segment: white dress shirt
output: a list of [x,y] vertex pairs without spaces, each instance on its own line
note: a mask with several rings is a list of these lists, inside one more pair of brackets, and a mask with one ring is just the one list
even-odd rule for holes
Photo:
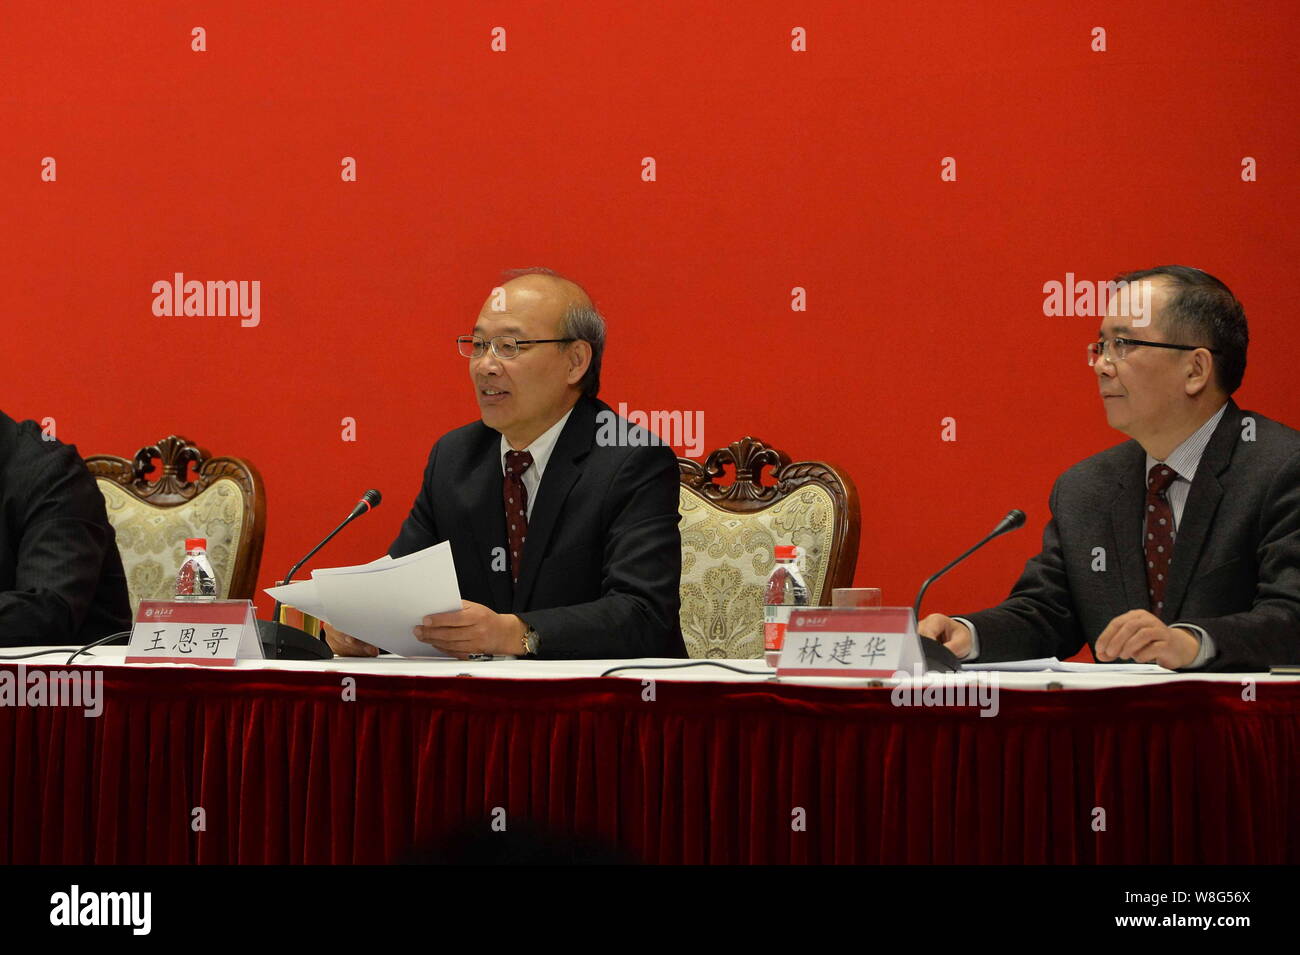
[[[1157,463],[1166,464],[1177,476],[1165,492],[1173,514],[1175,534],[1178,529],[1191,485],[1204,452],[1227,407],[1226,403],[1189,437],[1170,453],[1162,463],[1147,453],[1144,478]],[[1186,623],[1174,623],[1169,625],[1189,630],[1199,636],[1199,650],[1197,656],[1185,669],[1194,669],[1201,667],[1216,655],[1216,650],[1209,634],[1201,627]],[[970,653],[960,659],[972,661],[978,657],[979,646],[976,628],[967,618],[953,617],[970,629],[972,640]],[[1140,542],[1145,532],[1145,520],[1138,530]]]
[[[572,407],[558,421],[523,450],[531,454],[533,460],[531,465],[523,474],[521,479],[527,495],[527,516],[530,520],[544,471],[559,436],[572,413]],[[505,457],[507,452],[513,449],[503,434],[500,443],[502,474],[505,475]]]

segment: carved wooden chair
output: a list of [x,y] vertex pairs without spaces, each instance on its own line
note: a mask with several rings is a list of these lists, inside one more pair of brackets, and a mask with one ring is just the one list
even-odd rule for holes
[[[804,550],[802,567],[813,605],[830,605],[833,588],[852,586],[859,542],[860,514],[856,491],[849,477],[826,462],[791,462],[788,454],[749,436],[711,453],[703,464],[679,457],[681,530],[683,562],[680,590],[682,632],[690,657],[755,658],[763,656],[763,590],[775,562],[774,547],[779,544],[795,544]],[[734,467],[734,483],[719,484],[727,465]],[[773,484],[762,483],[763,469],[771,467]]]
[[[132,460],[109,455],[87,457],[86,464],[105,498],[108,517],[116,532],[117,545],[124,564],[133,614],[142,599],[173,599],[176,574],[184,558],[186,537],[206,537],[207,553],[215,571],[221,598],[253,599],[265,535],[265,495],[260,475],[252,465],[238,458],[214,457],[185,438],[173,435],[137,451]],[[162,468],[156,481],[146,478],[156,470],[155,458]]]

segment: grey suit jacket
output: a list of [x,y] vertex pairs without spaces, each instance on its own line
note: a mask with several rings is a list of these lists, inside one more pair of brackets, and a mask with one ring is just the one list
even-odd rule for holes
[[[1204,628],[1211,636],[1218,654],[1205,667],[1210,670],[1262,670],[1271,665],[1300,662],[1300,432],[1230,403],[1208,443],[1189,492],[1179,527],[1161,617],[1166,623],[1191,623]],[[978,628],[981,662],[1054,656],[1064,659],[1095,642],[1112,618],[1134,609],[1150,610],[1141,538],[1145,501],[1145,451],[1136,441],[1129,441],[1075,464],[1058,479],[1049,498],[1052,516],[1043,534],[1042,552],[1030,560],[1008,599],[995,608],[964,615]]]

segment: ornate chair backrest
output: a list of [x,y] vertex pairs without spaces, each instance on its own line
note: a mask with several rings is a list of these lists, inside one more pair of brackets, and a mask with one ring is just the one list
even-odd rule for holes
[[[127,579],[133,614],[142,599],[173,599],[175,576],[184,558],[185,538],[206,537],[207,553],[216,573],[221,598],[253,598],[264,543],[265,523],[265,496],[260,475],[252,465],[238,458],[214,457],[182,436],[173,435],[139,450],[131,460],[109,455],[95,455],[85,460],[105,499],[108,517],[114,528]],[[161,466],[161,476],[151,481],[146,477],[158,469],[155,458]]]
[[[830,605],[833,588],[851,586],[858,552],[860,516],[856,491],[849,477],[826,462],[809,461],[792,463],[786,453],[749,436],[711,453],[703,464],[679,457],[679,503],[683,557],[681,584],[681,627],[690,657],[755,658],[763,656],[762,622],[765,582],[775,563],[774,546],[781,544],[797,545],[803,549],[802,569],[813,605]],[[734,468],[734,483],[719,484],[727,464]],[[763,469],[771,467],[773,484],[762,483]]]

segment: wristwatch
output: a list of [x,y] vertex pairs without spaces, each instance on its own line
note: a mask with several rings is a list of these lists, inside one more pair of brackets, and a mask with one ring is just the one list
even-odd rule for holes
[[525,631],[521,636],[521,640],[523,648],[523,656],[536,656],[538,652],[539,642],[539,635],[532,625],[525,622]]

